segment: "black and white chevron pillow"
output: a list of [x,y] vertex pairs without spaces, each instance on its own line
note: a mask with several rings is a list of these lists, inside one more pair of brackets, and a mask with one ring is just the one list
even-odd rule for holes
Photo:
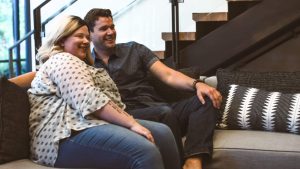
[[230,85],[227,97],[222,107],[221,112],[221,118],[217,126],[222,129],[234,129],[257,130],[273,131],[282,132],[286,132],[298,134],[300,133],[300,93],[290,94],[286,94],[278,92],[270,92],[260,89],[248,87],[241,86],[234,84]]

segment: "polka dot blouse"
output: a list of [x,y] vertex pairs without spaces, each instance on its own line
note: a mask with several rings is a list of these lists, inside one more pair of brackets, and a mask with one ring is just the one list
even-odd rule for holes
[[28,91],[31,107],[30,121],[31,149],[31,159],[36,162],[43,165],[52,166],[54,165],[57,157],[59,145],[59,140],[69,137],[71,134],[71,130],[79,131],[94,126],[106,124],[107,122],[97,119],[90,114],[101,108],[111,100],[123,109],[126,107],[122,102],[117,88],[115,84],[104,69],[91,67],[78,58],[68,53],[59,53],[49,58],[47,62],[43,64],[32,82],[31,87]]

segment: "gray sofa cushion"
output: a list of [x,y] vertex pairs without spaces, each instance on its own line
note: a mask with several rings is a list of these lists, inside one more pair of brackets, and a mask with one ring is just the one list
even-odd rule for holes
[[55,169],[57,168],[53,168],[40,165],[34,163],[28,159],[21,159],[23,160],[19,160],[7,163],[0,165],[0,169]]
[[259,72],[237,71],[231,71],[224,69],[221,69],[217,70],[217,77],[218,83],[217,87],[220,92],[225,95],[226,94],[228,90],[229,84],[236,84],[249,87],[254,87],[264,89],[268,91],[277,91],[285,93],[295,93],[300,92],[300,72]]
[[214,137],[214,146],[213,159],[206,165],[205,169],[300,169],[300,136],[295,134],[270,132],[258,131],[236,130],[216,130]]

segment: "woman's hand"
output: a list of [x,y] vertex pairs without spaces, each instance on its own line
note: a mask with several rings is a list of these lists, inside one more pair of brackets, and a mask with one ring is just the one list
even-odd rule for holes
[[95,112],[94,111],[94,115],[100,119],[104,120],[108,122],[122,126],[134,132],[143,136],[151,142],[154,143],[154,139],[150,131],[146,128],[141,125],[130,115],[115,104],[114,102],[110,101],[108,103],[100,109]]
[[155,143],[154,140],[154,139],[150,131],[146,128],[141,125],[137,122],[135,122],[129,129],[132,131],[137,133],[143,136],[150,141],[150,142]]

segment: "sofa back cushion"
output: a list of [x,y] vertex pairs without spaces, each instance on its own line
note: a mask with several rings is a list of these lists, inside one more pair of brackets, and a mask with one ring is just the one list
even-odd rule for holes
[[295,93],[300,92],[300,73],[299,71],[295,72],[261,72],[239,71],[232,71],[224,69],[221,69],[217,70],[217,80],[218,82],[217,87],[220,92],[225,95],[227,94],[228,90],[230,84],[236,84],[248,87],[252,87],[259,88],[269,91],[276,91],[284,93]]
[[230,71],[221,69],[217,71],[217,80],[218,82],[217,87],[223,97],[223,101],[218,116],[217,126],[222,129],[245,129],[274,131],[299,133],[300,118],[298,94],[296,93],[300,93],[300,72],[252,72]]
[[11,161],[29,157],[29,129],[28,122],[29,120],[30,106],[27,94],[25,90],[15,84],[10,82],[3,76],[0,80],[0,164]]

